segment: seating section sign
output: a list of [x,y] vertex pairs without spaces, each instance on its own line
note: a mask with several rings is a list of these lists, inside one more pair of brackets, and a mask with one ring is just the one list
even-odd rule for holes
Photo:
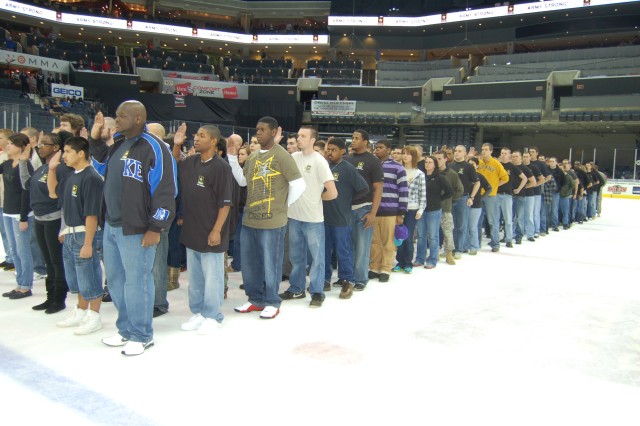
[[168,94],[191,95],[195,96],[245,100],[248,99],[248,86],[243,84],[227,83],[214,81],[192,80],[173,78],[163,78],[163,93]]
[[320,100],[311,100],[311,111],[313,115],[340,116],[354,116],[356,111],[356,101]]

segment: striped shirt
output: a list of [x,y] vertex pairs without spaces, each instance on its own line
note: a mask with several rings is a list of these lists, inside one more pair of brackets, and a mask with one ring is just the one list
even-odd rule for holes
[[384,174],[383,185],[383,190],[381,202],[376,216],[397,216],[406,214],[408,205],[408,183],[405,168],[401,165],[390,158],[382,162],[383,176]]

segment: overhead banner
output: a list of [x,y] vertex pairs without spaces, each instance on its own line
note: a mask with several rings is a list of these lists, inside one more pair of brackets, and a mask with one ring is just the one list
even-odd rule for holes
[[59,84],[55,83],[51,83],[51,92],[53,97],[68,98],[66,97],[72,98],[77,98],[75,99],[84,98],[84,91],[83,87]]
[[18,53],[10,51],[0,50],[0,63],[8,65],[10,67],[14,66],[17,67],[27,67],[41,69],[45,71],[67,74],[69,73],[69,62],[61,60],[26,54],[22,53]]
[[168,94],[191,95],[195,96],[245,100],[248,99],[248,86],[243,84],[208,81],[203,81],[180,79],[172,78],[174,79],[163,78],[163,93]]
[[162,70],[162,74],[164,78],[171,79],[179,79],[198,80],[213,81],[217,81],[217,76],[210,74],[206,74],[194,73],[179,71],[172,71]]
[[312,100],[311,109],[312,114],[317,115],[351,116],[355,115],[356,109],[356,101]]

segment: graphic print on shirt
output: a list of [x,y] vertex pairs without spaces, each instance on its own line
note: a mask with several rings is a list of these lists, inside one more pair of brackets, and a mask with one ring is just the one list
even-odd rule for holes
[[253,190],[262,185],[263,189],[263,196],[250,202],[250,207],[255,208],[251,213],[251,216],[256,219],[268,219],[272,218],[271,206],[271,202],[274,201],[272,182],[272,178],[281,175],[280,172],[272,168],[273,155],[264,161],[257,159],[255,163],[252,180]]
[[200,187],[205,187],[204,181],[204,177],[203,175],[199,175],[197,181],[196,185]]
[[46,185],[47,181],[48,174],[49,173],[45,172],[38,181],[38,182],[45,183]]
[[78,186],[74,184],[72,187],[72,191],[71,195],[74,197],[77,197],[78,190]]

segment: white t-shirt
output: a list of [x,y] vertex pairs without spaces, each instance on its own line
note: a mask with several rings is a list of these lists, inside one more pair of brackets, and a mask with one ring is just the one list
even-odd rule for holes
[[305,191],[299,199],[288,208],[288,217],[299,221],[316,223],[324,221],[323,210],[323,206],[321,196],[324,190],[324,186],[325,182],[334,180],[328,163],[324,157],[318,153],[314,151],[313,154],[305,155],[301,152],[292,153],[292,157],[296,163],[306,185]]

